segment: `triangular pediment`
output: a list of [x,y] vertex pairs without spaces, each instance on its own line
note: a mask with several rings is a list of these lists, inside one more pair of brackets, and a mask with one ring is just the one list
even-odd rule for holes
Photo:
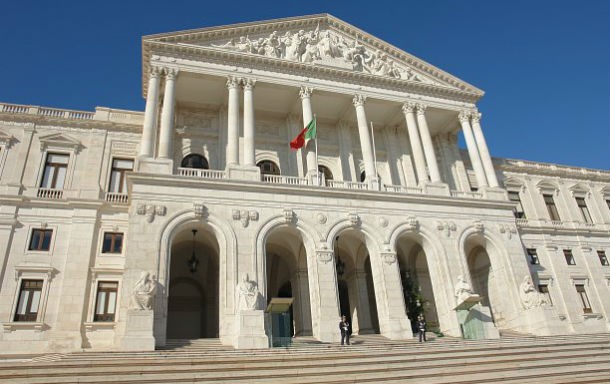
[[51,148],[64,148],[79,151],[82,147],[82,143],[76,139],[62,133],[56,133],[52,134],[44,135],[39,137],[39,141],[42,149]]
[[327,14],[316,15],[272,20],[238,24],[163,34],[144,37],[144,54],[150,53],[146,45],[157,43],[190,49],[201,49],[220,52],[234,56],[254,57],[272,62],[296,63],[309,65],[313,68],[323,68],[363,74],[389,79],[435,86],[475,94],[478,98],[484,93],[475,87],[339,19]]

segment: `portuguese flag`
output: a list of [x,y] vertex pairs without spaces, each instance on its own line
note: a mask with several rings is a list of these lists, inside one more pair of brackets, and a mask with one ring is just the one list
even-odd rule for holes
[[302,148],[305,144],[307,140],[316,138],[316,118],[314,117],[304,129],[302,129],[300,133],[290,142],[290,146],[292,150],[296,150]]

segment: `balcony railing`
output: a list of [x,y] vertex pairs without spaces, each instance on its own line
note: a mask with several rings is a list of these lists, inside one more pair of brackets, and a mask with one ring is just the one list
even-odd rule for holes
[[385,191],[389,192],[402,193],[420,194],[423,193],[423,189],[418,187],[411,187],[399,185],[384,185]]
[[220,170],[215,170],[192,168],[178,168],[178,175],[183,176],[196,178],[215,179],[225,179],[225,172]]
[[327,180],[326,182],[329,187],[332,188],[342,189],[359,190],[368,190],[369,188],[368,184],[367,183],[357,182],[343,181],[335,180]]
[[127,193],[107,192],[106,191],[105,200],[108,202],[112,204],[116,204],[123,205],[128,204],[129,198],[128,194]]
[[482,193],[477,192],[463,191],[451,190],[450,192],[452,197],[462,198],[479,199],[483,197]]
[[308,183],[307,179],[298,177],[278,175],[272,175],[266,174],[262,176],[262,181],[264,182],[276,184],[297,185],[307,185]]
[[37,192],[37,196],[38,198],[49,199],[53,199],[57,200],[63,198],[63,190],[59,189],[43,188],[39,188]]

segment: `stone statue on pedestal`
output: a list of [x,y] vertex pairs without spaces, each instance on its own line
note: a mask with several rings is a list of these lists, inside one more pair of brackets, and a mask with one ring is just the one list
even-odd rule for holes
[[262,296],[260,293],[256,282],[249,280],[248,274],[244,274],[241,281],[238,285],[237,290],[239,295],[238,306],[238,310],[253,310],[262,309]]
[[154,278],[149,272],[143,271],[139,279],[134,286],[131,299],[131,309],[140,310],[152,310],[152,305],[153,300],[156,290],[156,282]]
[[550,304],[545,296],[545,295],[536,290],[530,276],[526,275],[523,280],[520,286],[520,297],[523,308],[527,310],[533,308],[541,307],[542,306]]
[[474,294],[470,285],[464,278],[462,275],[460,275],[457,282],[455,286],[455,290],[456,304],[458,305],[470,297],[474,295]]

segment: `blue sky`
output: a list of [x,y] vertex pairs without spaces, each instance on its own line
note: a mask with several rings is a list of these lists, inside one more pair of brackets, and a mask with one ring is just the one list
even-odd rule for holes
[[532,160],[610,170],[610,1],[602,0],[534,0],[488,1],[484,0],[370,1],[172,1],[54,1],[0,0],[0,101],[81,110],[94,110],[95,106],[143,110],[144,101],[141,95],[141,39],[143,35],[241,22],[328,12],[484,90],[486,94],[477,106],[483,114],[483,127],[492,156]]

